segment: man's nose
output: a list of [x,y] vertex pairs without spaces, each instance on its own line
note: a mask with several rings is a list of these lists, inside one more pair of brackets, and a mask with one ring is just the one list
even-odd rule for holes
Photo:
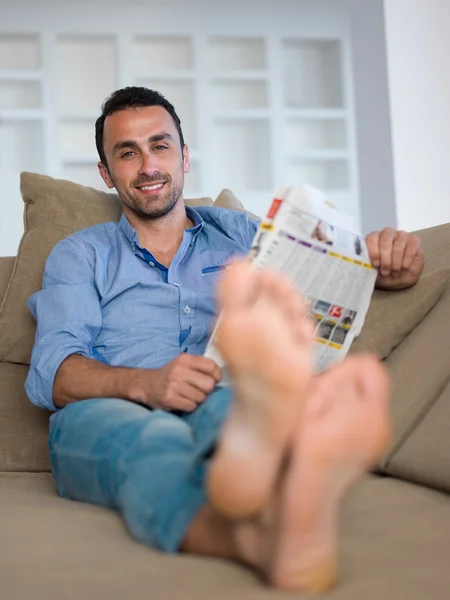
[[140,169],[140,174],[150,175],[157,170],[157,161],[155,157],[149,152],[142,154]]

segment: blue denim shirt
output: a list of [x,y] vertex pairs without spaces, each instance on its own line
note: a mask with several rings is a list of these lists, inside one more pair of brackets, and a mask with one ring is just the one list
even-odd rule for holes
[[29,372],[25,386],[31,402],[43,408],[56,410],[51,396],[56,373],[63,360],[74,353],[99,360],[109,365],[148,368],[159,368],[183,352],[203,354],[215,314],[215,286],[221,271],[231,258],[246,255],[259,223],[249,219],[247,214],[214,207],[186,208],[187,214],[195,225],[185,231],[182,242],[169,268],[159,263],[146,249],[139,246],[138,235],[123,214],[119,222],[103,223],[72,234],[57,244],[50,254],[45,267],[42,290],[30,297],[28,305],[37,323],[36,337]]

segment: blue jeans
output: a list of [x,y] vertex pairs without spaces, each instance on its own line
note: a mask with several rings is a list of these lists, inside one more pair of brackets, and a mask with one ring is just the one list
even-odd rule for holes
[[205,476],[209,460],[230,405],[232,394],[228,388],[216,388],[193,413],[171,413],[160,410],[152,410],[125,400],[101,398],[82,401],[71,404],[51,416],[49,446],[53,477],[59,493],[63,497],[113,508],[120,511],[132,535],[140,541],[167,552],[174,552],[178,550],[189,525],[206,501],[205,488]]

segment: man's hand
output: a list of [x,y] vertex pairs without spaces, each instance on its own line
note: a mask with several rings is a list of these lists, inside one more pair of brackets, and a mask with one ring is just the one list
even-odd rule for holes
[[139,376],[139,391],[136,399],[156,409],[170,410],[178,410],[186,412],[193,412],[198,404],[202,403],[220,380],[222,375],[221,370],[213,360],[200,356],[192,355],[184,353],[178,356],[163,367],[151,371],[141,370]]
[[424,258],[420,238],[402,231],[398,231],[391,228],[386,228],[379,232],[372,232],[366,238],[370,258],[372,263],[379,271],[375,286],[381,289],[402,289],[413,286],[419,279],[424,266]]
[[202,402],[220,380],[222,375],[221,370],[213,360],[200,356],[181,354],[160,369],[146,369],[110,366],[93,359],[76,354],[72,354],[63,361],[56,374],[53,389],[54,405],[61,408],[72,402],[93,398],[118,398],[138,402],[154,409],[192,411]]

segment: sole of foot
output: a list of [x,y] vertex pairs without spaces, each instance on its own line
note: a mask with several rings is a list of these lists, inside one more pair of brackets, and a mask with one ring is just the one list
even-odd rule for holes
[[316,378],[309,397],[297,438],[292,446],[291,457],[281,490],[276,538],[269,578],[272,584],[279,589],[317,593],[328,589],[336,581],[338,560],[337,553],[339,514],[341,501],[346,492],[386,451],[390,437],[389,407],[389,381],[386,369],[373,356],[347,357],[341,365]]
[[235,397],[228,419],[224,426],[219,443],[210,467],[207,483],[209,498],[217,510],[227,517],[242,518],[257,514],[270,500],[289,444],[301,418],[312,373],[312,325],[305,319],[306,311],[303,300],[286,279],[273,273],[257,271],[244,262],[234,265],[223,277],[219,290],[219,301],[222,314],[218,337],[218,346],[227,364],[233,383]]

